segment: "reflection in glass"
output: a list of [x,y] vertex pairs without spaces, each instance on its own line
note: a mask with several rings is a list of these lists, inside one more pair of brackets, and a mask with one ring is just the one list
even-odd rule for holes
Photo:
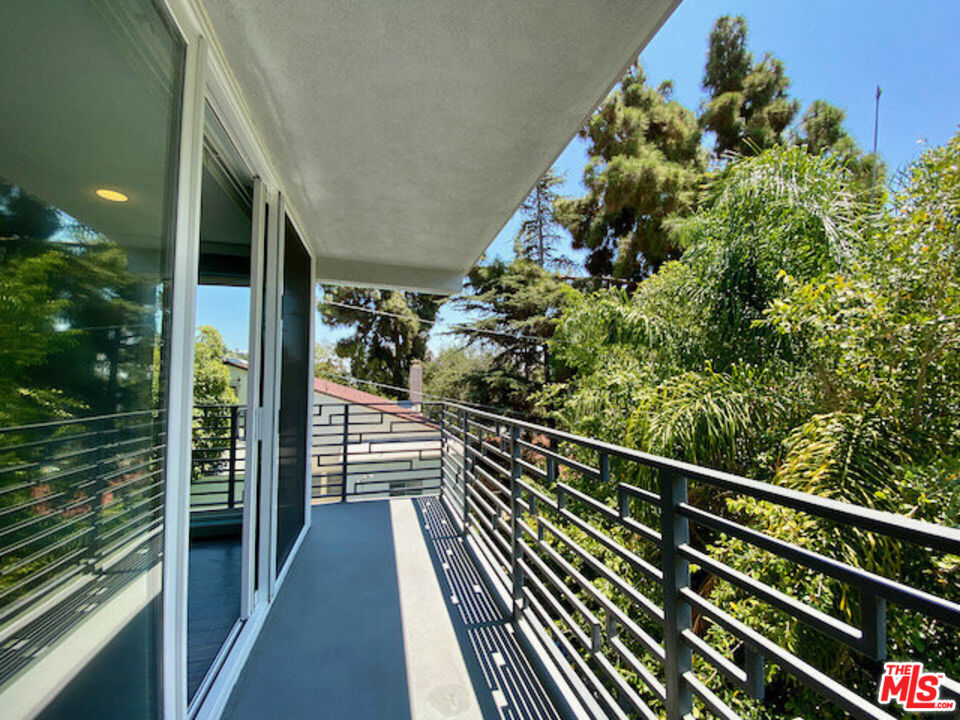
[[[40,3],[6,3],[0,25],[0,65],[9,70],[0,81],[5,110],[0,116],[0,586],[0,687],[4,716],[153,718],[159,715],[161,553],[165,475],[164,460],[167,383],[164,374],[171,282],[172,218],[182,55],[181,42],[157,11],[133,0],[113,2],[109,17],[86,2],[60,3],[54,23]],[[112,188],[127,200],[109,199],[97,191]],[[116,32],[135,20],[139,36]]]

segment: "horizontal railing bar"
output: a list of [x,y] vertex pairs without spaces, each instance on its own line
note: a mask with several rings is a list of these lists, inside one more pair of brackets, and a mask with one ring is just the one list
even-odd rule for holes
[[519,445],[543,456],[551,459],[593,479],[599,479],[600,475],[597,469],[566,457],[539,445],[522,440],[518,440]]
[[525,575],[525,585],[535,590],[539,595],[552,609],[556,616],[560,618],[571,634],[585,652],[591,652],[591,638],[578,624],[573,617],[562,605],[557,597],[551,593],[544,582],[539,578],[534,570],[524,561],[520,561],[520,567]]
[[649,490],[626,483],[618,483],[618,489],[626,494],[637,498],[652,505],[659,507],[660,499],[658,494]]
[[747,682],[747,672],[723,655],[712,646],[689,629],[681,631],[681,637],[690,649],[699,655],[722,675],[735,687],[742,689]]
[[695,564],[745,591],[754,597],[763,600],[807,625],[855,649],[862,639],[862,632],[846,623],[812,607],[750,576],[733,569],[697,550],[685,544],[678,547],[679,554]]
[[684,681],[694,694],[698,696],[711,712],[718,716],[722,720],[741,720],[741,717],[732,710],[721,700],[704,684],[699,679],[693,671],[687,671],[681,675]]
[[[561,542],[571,551],[592,567],[595,571],[613,584],[647,614],[650,619],[662,626],[664,618],[663,610],[614,571],[593,556],[546,519],[538,517],[536,521]],[[556,560],[565,566],[565,570],[580,583],[586,585],[584,589],[602,604],[609,607],[613,613],[621,613],[619,609],[563,558]],[[551,555],[558,552],[545,543],[537,544]],[[652,647],[647,649],[654,654],[658,654],[659,650]],[[627,622],[628,618],[624,616],[620,620]]]
[[680,588],[681,598],[693,606],[702,614],[739,639],[755,651],[782,668],[798,680],[837,705],[840,709],[861,720],[894,720],[893,716],[874,706],[866,700],[794,655],[732,617],[722,610],[688,588]]
[[531,430],[564,442],[568,442],[657,469],[667,470],[693,481],[703,482],[802,511],[827,519],[847,523],[865,530],[871,530],[923,546],[954,554],[960,554],[960,530],[938,526],[891,513],[862,507],[765,483],[694,465],[653,455],[605,442],[474,409],[469,409],[457,404],[451,404],[457,409],[510,426]]
[[889,579],[826,557],[777,539],[765,534],[737,524],[684,503],[679,506],[680,514],[704,526],[740,539],[757,547],[860,588],[867,588],[884,598],[908,608],[922,612],[933,618],[956,625],[960,625],[960,605]]
[[97,422],[133,417],[143,417],[155,414],[158,420],[162,417],[165,411],[161,410],[141,410],[87,417],[67,419],[0,428],[0,434],[12,432],[20,432],[32,430],[66,426],[82,423]]
[[599,700],[613,716],[621,720],[629,720],[628,716],[619,705],[602,682],[589,667],[583,657],[577,651],[564,633],[560,632],[555,622],[530,589],[525,587],[523,591],[525,604],[531,609],[541,627],[552,636],[561,647],[564,656],[574,664],[578,673],[578,677],[587,682],[594,692],[599,696]]
[[602,670],[604,674],[615,687],[620,697],[624,698],[635,711],[645,720],[661,720],[657,716],[622,676],[607,658],[601,654],[596,654],[593,659]]
[[[528,544],[522,540],[518,539],[517,544],[521,551],[547,579],[567,600],[574,608],[592,627],[600,628],[600,621],[596,616],[583,602],[576,593],[571,589],[549,568],[544,560],[538,556]],[[580,580],[575,578],[576,582],[580,585]]]
[[588,522],[577,516],[569,510],[565,508],[559,511],[559,516],[574,525],[582,531],[588,534],[591,538],[600,543],[608,550],[616,554],[650,579],[658,583],[662,583],[663,577],[662,571],[651,563],[645,560],[619,543],[607,536]]
[[647,687],[660,702],[665,701],[666,691],[664,686],[655,675],[625,644],[617,634],[607,639],[610,645],[626,663],[634,673],[636,673]]

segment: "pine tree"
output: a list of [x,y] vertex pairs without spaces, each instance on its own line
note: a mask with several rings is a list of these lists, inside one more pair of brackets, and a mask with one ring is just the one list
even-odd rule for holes
[[515,241],[515,252],[518,257],[523,257],[546,269],[568,269],[575,264],[561,252],[559,246],[563,239],[561,228],[554,217],[554,204],[560,197],[555,188],[563,183],[563,177],[559,175],[552,168],[543,174],[523,203],[520,208],[523,219]]
[[458,297],[458,304],[468,312],[480,312],[482,318],[454,329],[472,344],[479,345],[492,354],[488,366],[466,378],[473,388],[472,396],[484,403],[531,413],[535,409],[532,396],[549,378],[549,362],[546,343],[553,335],[559,315],[576,293],[555,274],[524,258],[519,257],[508,263],[498,260],[488,264],[475,266],[469,275],[470,293]]
[[[419,293],[338,286],[326,286],[319,307],[323,321],[335,327],[353,328],[351,334],[338,340],[335,346],[335,353],[349,362],[350,375],[359,379],[390,384],[400,387],[407,387],[411,362],[415,359],[423,360],[426,355],[428,334],[443,299],[436,296]],[[356,310],[345,306],[361,307],[367,310]]]
[[706,164],[705,154],[700,145],[701,134],[692,111],[671,100],[672,84],[666,83],[655,89],[649,86],[641,66],[637,62],[581,131],[581,136],[591,141],[588,151],[590,159],[584,171],[584,182],[589,192],[583,198],[561,198],[555,205],[557,220],[572,233],[574,248],[590,250],[585,266],[592,275],[614,275],[621,278],[640,278],[653,272],[665,261],[679,256],[681,250],[672,241],[666,225],[669,218],[689,213],[695,205],[696,191]]
[[803,147],[814,156],[825,153],[839,156],[845,161],[854,181],[854,187],[862,193],[872,192],[874,188],[874,179],[878,185],[883,183],[886,168],[879,156],[864,153],[844,126],[846,115],[845,111],[823,100],[814,100],[805,112],[801,120],[799,130],[793,134],[793,142]]
[[799,109],[799,102],[788,97],[789,82],[783,62],[768,52],[760,62],[754,64],[752,53],[747,48],[747,22],[742,16],[722,16],[716,22],[709,38],[709,47],[702,86],[709,94],[700,119],[701,126],[716,135],[714,150],[718,158],[732,152],[743,155],[751,155],[784,142],[784,133],[793,121]]

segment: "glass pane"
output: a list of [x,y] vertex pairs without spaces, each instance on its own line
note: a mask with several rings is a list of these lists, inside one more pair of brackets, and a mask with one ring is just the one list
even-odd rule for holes
[[227,639],[240,618],[243,522],[246,466],[246,416],[249,339],[250,286],[253,180],[213,111],[207,107],[201,206],[199,282],[197,301],[197,335],[194,370],[194,412],[191,489],[187,641],[187,673],[188,697],[192,700],[207,675],[214,676]]
[[0,689],[4,717],[96,717],[151,718],[159,716],[165,422],[168,388],[165,374],[172,275],[172,229],[183,46],[158,9],[136,0],[116,0],[104,5],[87,2],[31,3],[4,3],[0,25],[0,98],[0,324]]
[[310,314],[313,310],[311,292],[311,260],[291,222],[287,218],[285,226],[282,311],[282,346],[279,426],[279,445],[277,569],[281,569],[304,524],[307,460],[306,455],[308,402],[312,394],[309,387],[310,329]]

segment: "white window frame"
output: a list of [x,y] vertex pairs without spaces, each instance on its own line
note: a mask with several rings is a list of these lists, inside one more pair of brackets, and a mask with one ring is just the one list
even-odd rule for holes
[[[220,717],[258,635],[271,604],[310,527],[310,471],[313,353],[309,361],[307,437],[306,508],[303,528],[278,578],[275,565],[277,448],[275,440],[279,395],[279,306],[282,290],[283,219],[289,216],[311,258],[311,298],[315,297],[315,253],[295,210],[285,202],[280,181],[202,7],[197,0],[158,0],[166,9],[186,45],[176,205],[168,420],[167,432],[163,583],[162,686],[162,714],[167,720],[214,720]],[[266,288],[264,307],[260,308],[262,294],[251,285],[251,359],[260,340],[260,311],[266,314],[266,331],[260,357],[266,374],[261,409],[248,415],[248,438],[262,437],[261,495],[244,502],[245,525],[254,533],[254,516],[259,513],[259,589],[253,590],[255,548],[248,542],[244,552],[241,616],[245,621],[236,631],[218,671],[194,705],[187,709],[186,637],[189,528],[189,491],[196,297],[199,256],[200,197],[202,178],[204,110],[209,101],[247,164],[258,178],[253,220],[267,244],[267,264],[260,275],[264,248],[251,247],[252,277],[262,277]],[[259,395],[259,376],[253,362],[248,373],[248,388]],[[248,462],[247,488],[256,488],[255,462]],[[315,313],[311,311],[310,334],[311,348],[315,338]],[[264,207],[269,206],[269,226],[263,233]]]

